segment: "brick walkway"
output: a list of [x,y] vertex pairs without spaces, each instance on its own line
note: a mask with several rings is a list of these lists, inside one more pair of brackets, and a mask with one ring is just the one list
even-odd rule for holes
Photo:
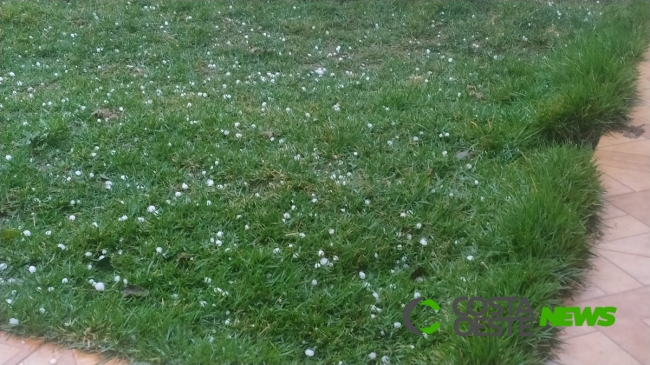
[[595,270],[590,273],[590,287],[570,304],[583,307],[610,306],[617,307],[615,324],[609,327],[568,327],[561,337],[566,343],[559,354],[559,360],[547,364],[578,365],[650,365],[650,60],[650,51],[640,66],[639,97],[638,105],[632,110],[630,125],[637,126],[644,125],[645,132],[636,139],[619,134],[602,137],[594,157],[603,175],[602,182],[607,191],[606,200],[605,224],[609,227],[601,242],[596,247]]
[[[604,218],[608,229],[605,236],[596,249],[595,270],[590,273],[590,287],[569,305],[586,306],[613,306],[618,307],[615,324],[609,327],[568,327],[561,337],[565,342],[557,360],[547,365],[650,365],[650,61],[644,61],[640,66],[641,76],[639,82],[640,101],[631,114],[631,126],[644,126],[647,131],[635,138],[618,134],[602,137],[594,156],[603,174],[602,181],[607,191],[607,206]],[[42,365],[54,363],[61,365],[101,365],[100,356],[87,354],[76,350],[63,349],[31,340],[10,337],[0,332],[0,365]],[[125,365],[129,363],[113,360],[106,365]],[[650,59],[650,51],[646,58]]]

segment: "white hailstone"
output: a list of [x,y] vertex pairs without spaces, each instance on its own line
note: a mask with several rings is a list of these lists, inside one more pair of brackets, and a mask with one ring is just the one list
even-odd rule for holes
[[103,291],[105,290],[105,286],[104,283],[100,282],[98,282],[94,284],[95,289],[98,291]]
[[13,300],[11,299],[6,299],[6,301],[8,304],[12,304]]
[[208,179],[207,182],[206,181],[208,187],[212,187],[214,185],[214,181],[212,179]]
[[375,352],[372,352],[367,356],[372,360],[376,359],[376,355],[377,356]]
[[330,235],[332,235],[336,232],[335,231],[334,229],[329,229],[329,231],[328,231]]
[[389,357],[385,355],[386,356],[382,356],[381,361],[382,359],[382,363],[387,364],[391,363],[390,362],[390,361]]
[[7,269],[8,265],[5,263],[0,263],[0,271]]
[[334,105],[333,108],[335,111],[340,111],[340,106],[338,103]]
[[299,233],[299,237],[302,238],[304,238],[306,236],[305,233]]
[[282,251],[278,248],[275,248],[273,251],[274,254],[278,254]]
[[417,291],[414,293],[414,299],[420,298],[421,297],[421,293]]
[[39,312],[42,314],[44,314],[46,310],[44,309],[46,308],[41,307],[40,309],[39,307]]
[[28,270],[29,270],[30,273],[35,273],[36,271],[36,267],[34,266],[29,266]]
[[156,247],[156,252],[159,254],[161,254],[163,250],[161,247]]
[[224,232],[221,231],[217,232],[216,236],[219,238],[222,238],[223,237],[223,233]]
[[209,206],[213,203],[209,200],[207,200],[206,203],[207,206]]
[[78,170],[76,172],[75,170],[75,175],[80,176],[82,175],[82,172]]
[[156,211],[156,207],[152,205],[150,205],[149,207],[148,205],[147,211],[150,213],[154,213]]
[[474,183],[475,185],[479,185],[479,181],[477,180],[475,180]]
[[73,221],[77,218],[73,215],[71,215],[67,218],[71,221]]
[[67,284],[68,283],[68,279],[67,278],[63,278],[62,280],[62,284]]
[[145,222],[145,218],[143,217],[139,217],[137,218],[138,222]]
[[129,218],[125,215],[121,216],[118,220],[120,221],[124,221],[128,219]]
[[13,157],[10,155],[6,155],[5,158],[7,161],[11,161]]
[[379,294],[377,292],[373,292],[372,296],[377,300],[379,300]]
[[290,219],[290,214],[288,213],[284,213],[283,217],[285,218],[283,219]]
[[422,227],[422,223],[417,223],[416,225],[416,229],[421,229]]
[[179,197],[183,194],[181,192],[175,192],[175,197]]
[[421,240],[419,241],[421,245],[426,246],[428,243],[426,239],[425,238],[421,238]]
[[182,184],[182,189],[185,190],[186,190],[190,187],[185,183]]
[[321,257],[325,256],[324,255],[324,251],[323,250],[319,250],[318,252],[318,256]]
[[92,253],[91,252],[87,252],[86,251],[85,256],[88,257],[92,256]]
[[29,230],[25,230],[24,232],[23,230],[23,235],[27,237],[31,236],[31,232]]
[[320,265],[322,265],[323,266],[328,264],[329,262],[329,260],[328,259],[323,257],[323,258],[320,259]]
[[15,318],[10,318],[9,320],[9,324],[12,325],[17,325],[19,324],[19,320]]
[[52,358],[49,363],[53,365],[56,364],[57,364],[57,360],[56,358]]
[[316,286],[318,282],[317,283],[317,279],[316,281],[315,279],[311,281],[311,285],[314,286]]
[[124,285],[128,285],[128,280],[126,279],[121,280],[123,281]]
[[44,233],[48,236],[50,236],[52,233],[52,231],[49,231],[49,230]]
[[394,322],[394,325],[393,323],[395,329],[401,328],[401,323],[399,322]]
[[472,167],[472,165],[471,164],[467,164],[466,167],[467,169],[471,169]]
[[305,351],[305,355],[309,357],[315,356],[314,355],[314,350],[310,349],[306,349]]
[[444,156],[448,155],[447,154],[447,151],[443,151],[442,154]]
[[467,255],[467,260],[471,261],[475,258],[471,255],[469,255],[468,257]]
[[115,283],[116,282],[119,282],[121,279],[122,278],[118,275],[117,274],[114,278]]
[[362,271],[360,271],[358,275],[361,280],[364,280],[366,278],[366,274]]
[[87,264],[87,269],[90,270],[92,269],[92,265],[90,263],[88,266]]

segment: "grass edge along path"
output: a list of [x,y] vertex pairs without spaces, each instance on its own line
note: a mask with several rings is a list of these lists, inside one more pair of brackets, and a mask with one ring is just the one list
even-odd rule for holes
[[[502,177],[516,177],[518,181],[505,181],[504,185],[511,186],[511,200],[495,221],[483,240],[500,240],[500,249],[486,255],[486,268],[477,279],[481,293],[465,293],[486,297],[516,295],[527,297],[537,314],[540,307],[558,305],[583,283],[585,271],[589,266],[591,244],[600,233],[599,219],[602,207],[602,191],[598,180],[599,174],[592,161],[593,148],[602,134],[625,126],[625,117],[635,89],[636,65],[646,48],[648,40],[648,7],[646,2],[639,1],[621,9],[619,14],[610,14],[600,33],[582,33],[564,48],[556,49],[546,63],[546,69],[539,71],[539,83],[511,92],[536,99],[535,116],[523,132],[528,136],[523,143],[528,143],[533,152],[504,167]],[[556,329],[536,327],[533,337],[525,338],[514,336],[467,338],[455,336],[448,337],[428,354],[421,354],[429,363],[466,364],[541,364],[546,361],[557,344]],[[138,357],[126,349],[99,349],[111,352]],[[28,334],[17,328],[15,333]],[[547,89],[538,88],[543,84],[548,85]]]

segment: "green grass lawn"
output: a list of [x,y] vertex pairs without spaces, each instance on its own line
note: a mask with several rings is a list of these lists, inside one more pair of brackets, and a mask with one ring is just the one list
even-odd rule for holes
[[[593,237],[599,233],[600,188],[591,148],[602,134],[622,126],[634,93],[635,69],[648,41],[650,7],[646,1],[212,1],[130,1],[4,1],[0,7],[0,219],[0,329],[157,364],[543,364],[556,342],[552,328],[533,326],[533,336],[461,337],[454,334],[451,303],[458,296],[526,296],[537,314],[543,306],[556,306],[581,284]],[[435,317],[442,328],[426,338],[413,335],[402,324],[403,306],[418,295],[437,301],[442,309]],[[425,309],[414,311],[414,321],[431,322],[432,313]]]

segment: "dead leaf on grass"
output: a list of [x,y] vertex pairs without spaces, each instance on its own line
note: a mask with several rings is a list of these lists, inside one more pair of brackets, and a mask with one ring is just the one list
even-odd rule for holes
[[467,150],[463,150],[465,151],[461,151],[456,154],[456,159],[462,160],[463,159],[468,158],[472,158],[474,154],[471,151]]
[[97,118],[108,120],[115,119],[119,118],[119,112],[114,111],[109,109],[105,109],[103,108],[101,109],[97,109],[91,114]]
[[261,134],[268,138],[273,138],[277,136],[277,135],[273,130],[269,130],[264,132]]
[[472,96],[478,100],[479,100],[483,99],[483,95],[481,92],[477,91],[477,88],[473,85],[467,85],[467,89],[470,96]]
[[133,285],[129,284],[123,289],[123,293],[124,297],[134,296],[137,297],[145,297],[149,295],[149,291],[137,285]]

